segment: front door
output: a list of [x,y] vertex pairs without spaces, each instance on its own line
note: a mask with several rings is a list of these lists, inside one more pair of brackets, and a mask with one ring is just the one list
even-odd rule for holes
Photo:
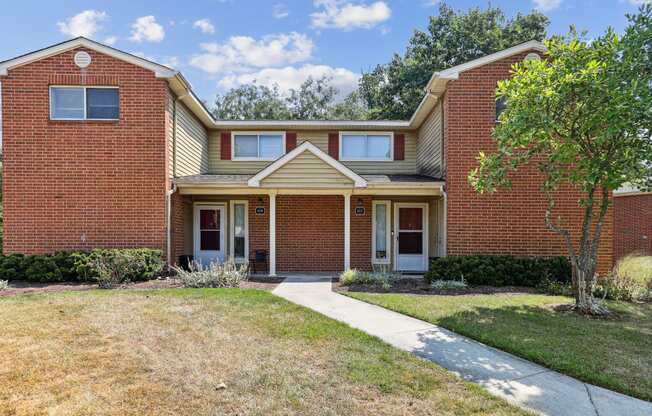
[[204,265],[208,265],[212,262],[223,262],[225,257],[224,237],[225,231],[225,207],[222,205],[196,205],[194,209],[194,260]]
[[417,203],[397,203],[395,206],[395,221],[394,226],[395,234],[395,269],[399,271],[425,271],[427,268],[427,204]]

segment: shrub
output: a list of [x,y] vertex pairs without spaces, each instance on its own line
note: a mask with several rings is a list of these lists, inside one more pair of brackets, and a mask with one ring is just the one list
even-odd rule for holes
[[636,301],[645,300],[652,297],[652,257],[638,256],[627,256],[619,261],[610,274],[599,278],[596,283],[594,291],[595,296],[601,297],[614,300],[631,301]]
[[206,266],[196,262],[192,262],[189,266],[189,270],[185,270],[176,266],[174,269],[182,283],[184,287],[201,288],[238,287],[242,281],[246,281],[248,274],[248,265],[237,265],[231,258],[223,263],[213,262]]
[[425,276],[426,280],[430,283],[436,280],[457,280],[463,277],[468,284],[473,285],[502,286],[522,286],[535,287],[545,279],[560,282],[571,282],[571,265],[567,258],[563,257],[543,258],[524,258],[509,256],[483,255],[475,256],[458,256],[444,257],[431,259],[429,269]]
[[144,259],[131,252],[115,250],[104,252],[100,255],[94,257],[88,262],[87,266],[94,276],[97,283],[100,288],[111,288],[120,283],[126,283],[130,281],[130,276],[137,275],[145,266]]
[[6,280],[0,280],[0,291],[6,290],[8,287],[8,281]]
[[117,255],[117,253],[125,253],[138,261],[139,267],[129,270],[125,279],[133,281],[148,280],[157,276],[162,272],[164,265],[160,250],[148,249],[98,249],[91,252],[77,251],[63,251],[52,254],[44,254],[25,256],[21,254],[16,254],[5,256],[0,256],[0,279],[11,280],[22,280],[38,282],[85,281],[95,281],[98,276],[91,264],[97,258]]
[[432,289],[445,291],[448,290],[459,290],[466,289],[468,286],[462,276],[461,280],[435,280],[430,283]]
[[350,269],[345,271],[341,274],[339,279],[341,284],[346,286],[354,284],[379,286],[386,290],[390,288],[395,280],[398,279],[398,275],[386,269],[381,268],[373,272],[366,272],[355,269]]
[[561,282],[552,280],[545,278],[535,287],[547,294],[557,296],[574,296],[574,292],[571,283],[567,282]]

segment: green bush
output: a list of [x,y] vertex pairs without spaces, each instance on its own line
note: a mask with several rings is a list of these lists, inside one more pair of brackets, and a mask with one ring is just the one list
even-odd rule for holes
[[360,271],[356,269],[349,269],[340,274],[339,280],[342,285],[347,286],[355,284],[364,285],[371,285],[381,287],[386,290],[390,289],[392,285],[398,278],[398,274],[392,272],[388,270],[378,270],[371,272]]
[[504,286],[522,286],[535,287],[546,279],[563,283],[571,281],[571,265],[567,258],[563,257],[541,258],[532,258],[490,255],[476,255],[474,256],[455,256],[436,258],[431,259],[429,269],[425,276],[429,284],[436,280],[459,280],[463,278],[469,285]]
[[631,301],[640,301],[652,298],[652,257],[648,256],[637,256],[633,255],[622,258],[617,264],[611,273],[598,279],[594,291],[594,295],[596,296],[614,300]]
[[136,249],[98,249],[90,252],[80,251],[63,251],[52,254],[43,254],[26,256],[21,254],[14,254],[6,256],[0,256],[0,279],[9,280],[21,280],[37,282],[86,281],[97,281],[99,274],[92,266],[97,259],[110,258],[117,256],[127,256],[139,266],[130,268],[123,279],[130,281],[144,281],[157,277],[162,271],[164,266],[161,250],[138,248]]

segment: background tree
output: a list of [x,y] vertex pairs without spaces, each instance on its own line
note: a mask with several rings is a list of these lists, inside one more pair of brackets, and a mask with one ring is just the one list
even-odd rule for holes
[[507,19],[501,10],[490,6],[486,9],[472,8],[466,12],[456,11],[442,2],[439,7],[439,15],[430,17],[427,31],[416,30],[411,38],[403,56],[395,54],[389,63],[378,66],[369,73],[364,74],[360,82],[360,93],[369,110],[369,117],[375,119],[409,119],[425,94],[423,90],[434,71],[441,70],[484,56],[533,39],[540,40],[544,38],[549,21],[546,16],[536,11],[526,15],[518,14],[512,19]]
[[269,87],[253,83],[232,89],[223,95],[217,95],[213,112],[218,119],[231,120],[318,120],[341,119],[366,119],[366,109],[358,94],[354,92],[341,101],[338,101],[339,90],[332,85],[332,79],[328,77],[323,77],[318,79],[310,78],[303,82],[298,89],[291,89],[285,96],[280,92],[278,86]]
[[[543,177],[542,190],[547,195],[549,203],[544,220],[549,229],[563,236],[574,270],[574,285],[576,292],[576,310],[588,314],[608,313],[605,307],[595,300],[592,292],[596,277],[597,255],[604,219],[610,204],[610,192],[627,183],[646,189],[652,181],[652,71],[650,55],[652,51],[652,5],[641,7],[639,14],[628,17],[630,23],[621,39],[611,28],[602,36],[589,43],[581,40],[573,30],[565,39],[557,38],[547,41],[548,55],[546,60],[528,61],[515,65],[513,77],[499,83],[497,95],[506,99],[507,105],[493,134],[498,150],[491,154],[479,153],[479,167],[470,173],[469,181],[478,192],[494,192],[498,187],[511,186],[509,173],[528,163],[536,164]],[[561,217],[553,218],[555,205],[554,193],[561,185],[570,185],[582,191],[583,221],[579,241],[572,236]]]

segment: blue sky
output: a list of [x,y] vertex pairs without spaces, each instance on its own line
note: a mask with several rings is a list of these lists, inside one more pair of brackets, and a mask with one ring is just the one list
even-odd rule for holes
[[[174,67],[182,71],[202,99],[212,103],[215,93],[253,80],[265,84],[277,83],[283,91],[297,86],[309,76],[331,76],[335,85],[346,93],[356,84],[359,74],[389,60],[393,53],[403,51],[413,30],[426,28],[429,15],[437,14],[436,0],[208,0],[83,0],[57,0],[45,2],[41,0],[23,0],[4,7],[0,22],[0,61],[80,34]],[[636,11],[636,5],[648,0],[494,0],[490,3],[501,8],[510,16],[537,8],[551,18],[549,33],[564,33],[572,23],[595,37],[610,25],[620,32],[626,25],[625,13]],[[466,9],[473,6],[486,7],[487,1],[449,0],[448,4],[457,9]]]

